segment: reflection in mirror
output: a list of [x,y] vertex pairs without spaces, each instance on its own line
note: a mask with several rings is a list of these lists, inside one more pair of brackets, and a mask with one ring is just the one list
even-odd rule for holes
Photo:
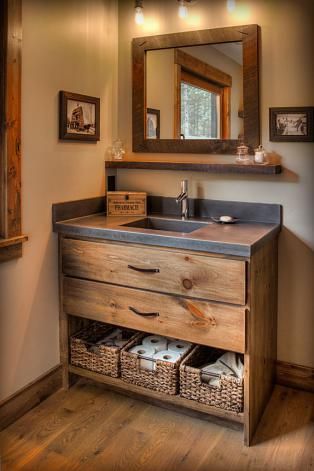
[[[241,139],[243,135],[243,91],[242,42],[216,44],[146,51],[146,102],[147,106],[146,121],[146,138],[177,139]],[[156,113],[158,116],[158,132],[152,131],[152,109],[155,114],[154,126],[157,126]]]

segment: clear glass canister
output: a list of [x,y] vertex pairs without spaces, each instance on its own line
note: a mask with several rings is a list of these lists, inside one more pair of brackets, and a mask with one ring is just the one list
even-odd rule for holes
[[250,162],[250,157],[248,153],[249,149],[247,145],[241,144],[241,145],[237,147],[237,156],[236,161],[239,163],[246,163]]
[[122,141],[120,140],[122,139],[116,139],[113,143],[111,150],[111,152],[113,160],[122,160],[124,156],[125,152],[124,146]]

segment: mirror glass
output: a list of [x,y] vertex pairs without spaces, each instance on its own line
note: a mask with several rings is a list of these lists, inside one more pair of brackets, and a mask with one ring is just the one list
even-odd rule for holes
[[243,59],[242,42],[232,42],[226,43],[154,50],[146,51],[146,124],[145,135],[146,139],[202,139],[206,140],[215,139],[241,139],[243,134]]

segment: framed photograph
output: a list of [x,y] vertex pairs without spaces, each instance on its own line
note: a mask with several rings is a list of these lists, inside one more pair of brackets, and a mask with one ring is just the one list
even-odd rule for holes
[[98,141],[100,138],[100,99],[98,98],[63,91],[59,91],[59,139],[65,140],[90,141]]
[[269,111],[270,141],[287,142],[310,142],[314,140],[314,129],[313,127],[314,107],[296,107],[292,108],[288,107],[281,107],[279,108],[270,108]]
[[157,109],[147,108],[146,119],[146,139],[159,139],[160,137],[160,110]]

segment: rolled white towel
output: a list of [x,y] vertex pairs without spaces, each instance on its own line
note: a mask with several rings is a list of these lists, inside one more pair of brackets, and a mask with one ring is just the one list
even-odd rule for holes
[[110,339],[121,339],[122,337],[122,330],[119,328],[117,328],[113,330],[110,334],[105,337],[105,339],[109,340]]
[[217,361],[226,367],[230,369],[236,377],[241,378],[243,377],[243,364],[240,358],[236,353],[232,352],[225,352]]
[[220,375],[222,374],[229,375],[233,375],[233,373],[227,368],[224,365],[220,364],[217,360],[217,362],[201,367],[201,380],[213,386],[219,386],[220,382]]
[[239,356],[238,356],[233,352],[226,352],[213,363],[204,365],[200,367],[201,371],[201,379],[205,382],[214,386],[219,385],[220,375],[224,374],[224,375],[237,377],[242,379],[243,375],[243,364]]

